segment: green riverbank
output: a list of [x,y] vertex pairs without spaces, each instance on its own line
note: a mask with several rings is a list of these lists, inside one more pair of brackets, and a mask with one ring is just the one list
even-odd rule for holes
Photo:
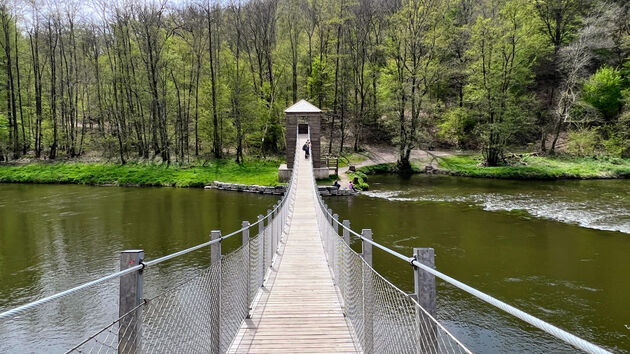
[[[458,156],[438,157],[439,173],[467,177],[487,178],[533,180],[580,179],[601,179],[630,178],[630,159],[614,158],[580,158],[558,157],[524,156],[517,162],[511,165],[492,167],[481,166],[482,157],[477,155],[462,155]],[[369,190],[368,175],[388,173],[398,173],[395,163],[385,163],[361,167],[355,172],[348,172],[350,178],[358,177],[358,187],[364,190]],[[423,173],[423,165],[417,162],[412,164],[412,173]]]
[[21,165],[0,165],[0,183],[76,184],[99,185],[140,186],[202,187],[215,181],[244,184],[252,184],[272,186],[278,185],[278,167],[281,161],[271,160],[253,160],[238,164],[232,161],[218,160],[202,165],[181,166],[144,163],[135,163],[123,165],[108,163],[88,163],[74,162],[32,163]]
[[455,156],[443,157],[438,160],[440,169],[445,170],[450,174],[458,176],[512,179],[539,179],[543,180],[564,179],[596,179],[619,178],[630,178],[630,159],[600,157],[596,158],[556,157],[530,156],[524,156],[511,165],[492,167],[481,166],[482,156],[467,155],[469,156]]

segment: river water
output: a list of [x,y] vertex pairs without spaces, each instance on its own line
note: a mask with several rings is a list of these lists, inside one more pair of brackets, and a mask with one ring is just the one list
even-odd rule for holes
[[[575,334],[619,352],[630,352],[630,180],[578,181],[513,181],[418,175],[407,177],[386,175],[370,177],[371,192],[352,198],[328,198],[327,204],[344,219],[350,219],[353,229],[372,228],[375,240],[404,254],[411,255],[414,247],[435,247],[437,269],[453,277]],[[453,287],[438,281],[438,315],[458,337],[475,352],[570,352],[574,351],[546,334],[500,312]],[[375,249],[374,267],[407,292],[413,289],[411,266]],[[360,246],[356,241],[353,246],[358,250]]]
[[[194,189],[93,187],[70,185],[36,185],[0,184],[0,311],[44,297],[119,270],[119,251],[127,249],[144,249],[147,261],[208,241],[210,230],[219,229],[226,234],[241,227],[241,220],[254,221],[277,201],[277,197],[256,194]],[[118,316],[117,303],[118,281],[114,280],[45,305],[16,319],[0,323],[0,353],[51,352],[63,352],[111,322]],[[209,264],[209,247],[146,269],[145,274],[145,295],[152,297],[185,279],[192,277]],[[240,245],[240,235],[223,242],[224,251]]]
[[[417,175],[407,178],[384,176],[370,177],[371,193],[350,198],[328,198],[327,203],[341,218],[351,220],[353,229],[372,228],[375,240],[410,256],[414,247],[434,247],[436,252],[436,266],[441,271],[575,334],[619,352],[630,351],[630,187],[628,180],[600,181],[519,182]],[[226,233],[238,228],[241,220],[253,220],[278,198],[254,194],[174,188],[115,188],[62,185],[0,185],[0,311],[46,296],[109,273],[118,269],[118,251],[127,249],[143,248],[148,260],[207,241],[211,229],[221,229]],[[117,314],[117,280],[47,305],[0,325],[0,352],[61,352],[113,321]],[[438,316],[455,335],[475,352],[573,352],[571,348],[452,287],[438,281]],[[209,250],[199,251],[145,270],[145,295],[151,297],[195,274],[208,264]],[[374,263],[377,270],[406,291],[412,291],[412,272],[409,266],[375,249]],[[239,241],[235,239],[224,242],[224,249],[235,248]]]

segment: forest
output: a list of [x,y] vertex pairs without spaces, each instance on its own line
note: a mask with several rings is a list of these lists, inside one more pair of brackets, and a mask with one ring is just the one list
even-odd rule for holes
[[622,0],[261,0],[238,1],[92,0],[1,0],[0,5],[0,161],[69,159],[86,157],[124,164],[132,160],[182,164],[201,159],[261,158],[280,155],[284,148],[284,109],[302,97],[325,110],[323,154],[359,151],[369,141],[397,146],[399,169],[409,169],[412,149],[461,149],[479,151],[486,166],[504,165],[509,151],[527,151],[545,155],[628,157],[630,153],[630,3]]

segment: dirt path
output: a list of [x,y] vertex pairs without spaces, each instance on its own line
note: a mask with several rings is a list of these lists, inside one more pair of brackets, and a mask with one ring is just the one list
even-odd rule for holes
[[[397,161],[399,155],[397,148],[393,146],[377,145],[371,145],[366,147],[366,151],[360,154],[366,157],[366,160],[351,164],[358,168],[365,166],[386,163],[393,163]],[[440,150],[428,151],[417,149],[412,151],[411,157],[412,162],[418,163],[421,165],[431,165],[434,167],[438,167],[437,158],[440,157],[461,154],[464,152],[445,150]],[[347,174],[349,166],[339,168],[340,185],[344,188],[348,187],[349,178]]]

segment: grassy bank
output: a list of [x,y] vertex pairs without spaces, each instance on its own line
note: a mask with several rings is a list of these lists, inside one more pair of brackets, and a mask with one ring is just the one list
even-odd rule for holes
[[76,162],[52,163],[32,163],[24,165],[0,165],[0,182],[33,183],[64,183],[95,185],[148,186],[201,187],[214,181],[219,181],[233,183],[267,185],[278,185],[277,181],[279,161],[248,161],[240,165],[230,161],[221,161],[210,162],[205,166],[197,165],[182,167],[140,163],[122,165],[106,163],[80,163]]
[[368,159],[367,158],[366,156],[358,153],[347,153],[340,157],[339,163],[339,167],[345,167],[349,165],[352,165],[360,163]]
[[361,190],[365,191],[369,190],[368,175],[380,174],[387,173],[396,173],[396,163],[383,163],[381,164],[372,165],[364,166],[359,168],[354,172],[348,172],[349,180],[357,180],[355,187]]
[[454,175],[473,177],[516,179],[586,179],[609,178],[630,178],[630,159],[612,158],[580,158],[558,157],[524,156],[517,162],[507,166],[489,167],[480,166],[481,156],[451,156],[440,158],[439,162],[440,168]]

